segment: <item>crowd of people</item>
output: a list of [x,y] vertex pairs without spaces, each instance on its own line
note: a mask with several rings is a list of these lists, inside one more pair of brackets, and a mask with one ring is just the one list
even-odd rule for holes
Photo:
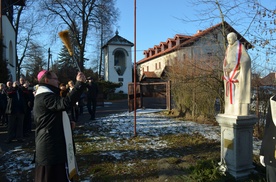
[[33,88],[29,89],[30,83],[22,77],[17,81],[12,82],[7,80],[6,86],[4,83],[0,83],[0,119],[1,125],[7,126],[7,138],[4,143],[11,143],[13,139],[18,141],[16,142],[23,142],[23,137],[27,137],[30,133],[32,128],[32,112],[34,100]]
[[[39,85],[34,86],[28,81],[23,77],[22,77],[17,81],[12,82],[7,80],[6,84],[0,82],[0,125],[1,125],[7,128],[7,137],[5,143],[9,144],[13,141],[22,142],[24,141],[23,137],[28,137],[30,134],[34,123],[33,120],[33,110],[34,102],[36,91]],[[92,77],[88,77],[86,82],[86,89],[82,94],[80,98],[72,107],[67,109],[67,112],[71,120],[78,122],[79,115],[83,113],[84,106],[87,106],[88,111],[91,116],[90,119],[94,121],[95,117],[97,103],[98,87],[93,81]],[[73,89],[75,85],[73,80],[71,80],[66,83],[59,83],[60,96],[64,97],[70,93]]]
[[35,181],[67,181],[72,179],[77,174],[75,160],[71,160],[74,150],[72,142],[73,138],[71,133],[79,119],[79,114],[83,114],[83,108],[86,102],[87,109],[91,117],[91,121],[95,119],[97,102],[98,88],[91,77],[86,78],[82,71],[77,74],[75,84],[72,79],[66,83],[61,83],[54,72],[46,70],[41,70],[37,76],[38,84],[30,87],[30,83],[22,77],[17,81],[4,83],[0,83],[0,124],[7,127],[7,138],[4,142],[8,144],[14,141],[20,142],[24,142],[23,138],[28,137],[34,124],[35,128],[35,156],[34,160],[35,164]]
[[[90,120],[95,120],[96,109],[97,105],[98,87],[96,83],[94,81],[92,77],[87,77],[86,87],[86,91],[82,93],[81,97],[80,98],[67,112],[69,115],[71,120],[78,122],[79,115],[83,113],[83,108],[86,104],[88,112],[90,115]],[[60,96],[64,97],[70,93],[73,89],[75,85],[73,80],[69,80],[67,84],[65,83],[60,83],[59,87],[60,89]]]

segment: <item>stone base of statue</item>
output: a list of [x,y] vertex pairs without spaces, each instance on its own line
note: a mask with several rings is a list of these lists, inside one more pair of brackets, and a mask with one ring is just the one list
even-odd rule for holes
[[253,159],[253,126],[257,121],[257,117],[252,115],[246,116],[239,116],[223,114],[219,114],[215,117],[217,121],[221,127],[221,156],[220,169],[230,173],[232,176],[238,180],[240,179],[247,178],[250,174],[254,172]]

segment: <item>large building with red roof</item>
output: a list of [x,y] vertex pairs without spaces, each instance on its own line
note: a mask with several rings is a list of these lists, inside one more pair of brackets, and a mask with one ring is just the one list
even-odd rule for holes
[[213,26],[205,30],[200,30],[193,35],[183,35],[177,34],[172,38],[168,38],[165,42],[161,41],[158,45],[155,45],[144,52],[145,57],[141,60],[137,62],[137,71],[140,81],[152,79],[161,79],[167,67],[175,63],[175,61],[189,60],[205,62],[204,63],[209,65],[208,61],[215,59],[219,60],[217,64],[221,64],[221,70],[222,68],[222,63],[224,58],[226,41],[226,37],[228,33],[233,32],[237,34],[239,41],[243,43],[248,50],[253,46],[233,28],[227,22],[223,22]]

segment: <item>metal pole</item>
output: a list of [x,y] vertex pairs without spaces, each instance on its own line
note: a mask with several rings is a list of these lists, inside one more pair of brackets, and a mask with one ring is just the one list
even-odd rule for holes
[[103,48],[102,50],[103,44],[103,23],[101,20],[101,33],[100,37],[101,35],[100,45],[101,43],[100,47],[101,45],[100,50],[100,62],[99,67],[98,78],[101,79],[102,64],[103,58]]
[[136,131],[136,103],[137,105],[136,100],[136,0],[134,0],[134,136],[137,136]]

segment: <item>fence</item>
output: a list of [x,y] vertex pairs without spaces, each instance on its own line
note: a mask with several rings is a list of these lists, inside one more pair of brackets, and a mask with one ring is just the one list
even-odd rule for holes
[[[146,108],[161,109],[165,109],[170,110],[171,108],[171,98],[170,87],[170,83],[169,81],[167,82],[153,82],[155,83],[149,82],[148,83],[142,82],[144,83],[138,82],[136,85],[136,108]],[[128,100],[129,112],[133,111],[134,109],[134,83],[130,83],[128,86]]]

